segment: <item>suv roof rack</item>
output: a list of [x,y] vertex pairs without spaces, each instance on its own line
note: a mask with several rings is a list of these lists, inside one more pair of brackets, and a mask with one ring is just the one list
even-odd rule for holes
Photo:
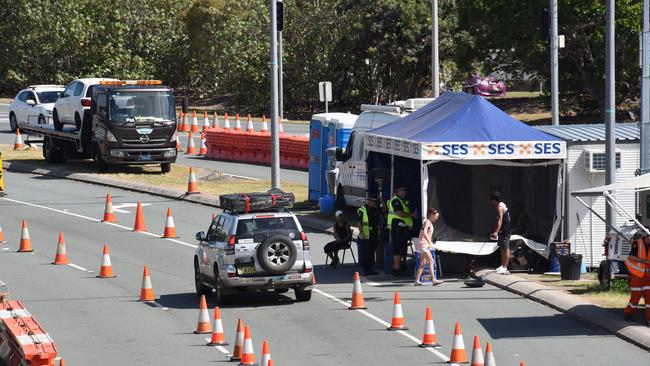
[[283,207],[279,207],[275,208],[270,208],[252,209],[248,211],[244,210],[230,209],[225,209],[222,211],[234,214],[249,214],[253,213],[274,212],[284,212],[288,213],[292,212],[288,209]]

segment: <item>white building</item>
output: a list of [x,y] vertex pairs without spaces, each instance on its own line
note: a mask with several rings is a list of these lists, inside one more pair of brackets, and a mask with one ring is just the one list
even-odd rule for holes
[[[605,124],[600,124],[582,125],[536,126],[539,130],[565,140],[567,144],[566,178],[562,226],[561,230],[562,240],[567,239],[571,242],[571,251],[583,255],[583,262],[589,267],[597,267],[604,256],[603,240],[606,232],[606,225],[597,217],[570,195],[571,192],[605,184]],[[639,167],[639,129],[637,123],[617,123],[616,128],[616,181],[621,181],[635,176],[635,172]],[[630,212],[638,212],[635,194],[617,194],[617,200]],[[601,197],[588,197],[584,200],[596,211],[605,215],[605,199]],[[623,225],[624,219],[617,214],[617,225]]]

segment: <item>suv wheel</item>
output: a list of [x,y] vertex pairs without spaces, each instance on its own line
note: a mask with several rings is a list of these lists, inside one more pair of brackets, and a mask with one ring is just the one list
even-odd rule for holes
[[214,276],[215,280],[214,287],[214,301],[217,306],[225,304],[229,302],[230,298],[231,297],[224,294],[223,286],[219,278],[219,273],[218,269],[215,264],[214,271]]
[[60,131],[63,129],[63,125],[59,119],[57,110],[55,108],[53,111],[53,123],[55,130]]
[[263,269],[268,272],[274,274],[282,274],[290,270],[296,262],[297,256],[297,249],[293,242],[287,237],[279,235],[275,235],[264,240],[258,248],[257,253],[258,262]]
[[75,114],[75,129],[76,131],[80,131],[81,130],[82,122],[80,117],[79,114]]
[[201,281],[200,276],[200,272],[198,262],[198,261],[195,257],[194,264],[194,275],[196,292],[199,297],[203,295],[208,296],[211,294],[212,290],[211,288],[204,285]]
[[15,132],[18,126],[17,125],[17,120],[15,114],[12,112],[9,117],[10,127],[12,132]]
[[305,302],[310,300],[311,298],[312,290],[302,290],[297,288],[293,291],[295,292],[296,300],[300,302]]

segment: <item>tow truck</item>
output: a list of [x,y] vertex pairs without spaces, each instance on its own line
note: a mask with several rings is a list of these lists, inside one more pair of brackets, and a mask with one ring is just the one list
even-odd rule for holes
[[43,142],[43,156],[47,163],[65,163],[67,159],[93,159],[98,172],[106,172],[111,165],[133,165],[160,164],[162,173],[168,173],[176,159],[176,113],[172,88],[163,85],[161,80],[111,80],[101,82],[95,87],[91,100],[91,107],[84,112],[81,129],[77,132],[73,126],[57,131],[52,124],[43,124],[39,125],[19,123],[20,130],[28,134],[27,144]]

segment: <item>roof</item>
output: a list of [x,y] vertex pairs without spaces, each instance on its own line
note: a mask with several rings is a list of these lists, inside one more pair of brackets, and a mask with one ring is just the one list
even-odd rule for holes
[[646,174],[608,185],[589,188],[570,193],[574,196],[600,196],[604,194],[604,192],[611,191],[617,191],[636,192],[650,190],[650,174]]
[[28,86],[25,90],[29,89],[34,90],[51,90],[55,91],[60,90],[64,90],[65,87],[63,85],[45,84],[39,84],[37,85],[32,85]]
[[[575,142],[592,142],[605,141],[605,124],[599,124],[560,125],[535,126],[536,129],[565,140]],[[616,138],[619,141],[638,141],[640,136],[638,123],[617,123],[615,128]]]

